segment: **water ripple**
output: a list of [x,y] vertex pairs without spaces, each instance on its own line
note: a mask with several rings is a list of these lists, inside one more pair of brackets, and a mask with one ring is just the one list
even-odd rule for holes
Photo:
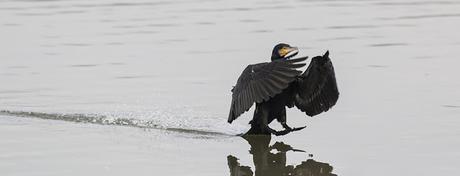
[[95,67],[99,65],[96,64],[78,64],[74,65],[70,65],[69,67]]
[[385,20],[392,20],[409,19],[421,19],[438,18],[456,17],[460,17],[460,13],[451,13],[449,14],[437,14],[419,15],[403,16],[388,18],[380,18],[378,19]]
[[50,113],[34,112],[14,111],[4,110],[0,110],[0,114],[3,115],[14,116],[19,117],[34,118],[50,120],[55,120],[72,122],[79,123],[86,123],[103,125],[122,126],[126,126],[131,127],[153,129],[164,130],[174,132],[193,134],[209,136],[232,136],[234,135],[219,132],[207,131],[203,130],[182,128],[174,127],[163,127],[161,124],[157,124],[153,121],[145,120],[130,118],[113,118],[101,115],[91,114],[68,114]]
[[151,77],[153,76],[145,75],[134,75],[132,76],[118,76],[114,78],[119,79],[132,79],[147,78]]
[[91,46],[91,44],[83,43],[63,43],[60,45],[65,46],[69,46],[80,47],[84,47]]
[[342,26],[330,26],[326,28],[331,29],[354,29],[369,28],[376,28],[380,26],[372,25],[344,25]]
[[398,46],[404,46],[409,44],[406,43],[380,43],[376,44],[372,44],[368,46],[375,47],[383,47]]
[[318,39],[318,41],[331,41],[346,40],[353,40],[359,38],[357,37],[331,37],[333,38],[328,38]]
[[460,108],[460,105],[442,105],[443,107],[450,108]]
[[420,2],[379,2],[375,3],[376,5],[389,6],[411,6],[428,5],[445,5],[460,4],[460,2],[456,1],[422,1]]
[[131,3],[127,2],[123,3],[113,3],[95,4],[75,4],[71,6],[76,7],[91,8],[98,7],[120,7],[139,6],[143,7],[148,6],[153,6],[166,5],[173,4],[173,2],[168,1],[164,1],[162,2],[145,2]]

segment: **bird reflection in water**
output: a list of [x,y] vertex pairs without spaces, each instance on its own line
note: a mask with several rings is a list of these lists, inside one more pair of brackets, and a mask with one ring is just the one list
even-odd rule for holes
[[260,136],[244,136],[243,138],[247,140],[250,145],[250,154],[252,154],[255,168],[254,173],[249,166],[241,166],[237,158],[231,155],[227,156],[227,160],[230,171],[230,176],[253,176],[255,171],[255,176],[337,176],[332,173],[333,167],[326,163],[318,162],[312,159],[308,159],[295,166],[286,164],[286,153],[290,151],[293,152],[305,152],[305,151],[292,148],[290,145],[285,144],[282,142],[277,142],[272,145],[270,145],[271,136],[262,135]]

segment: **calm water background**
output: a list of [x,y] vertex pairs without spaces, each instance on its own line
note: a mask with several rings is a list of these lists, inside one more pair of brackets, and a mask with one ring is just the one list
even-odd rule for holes
[[[336,106],[330,111],[313,118],[307,118],[295,109],[288,111],[288,123],[292,126],[308,126],[305,130],[286,136],[273,139],[307,151],[315,160],[330,164],[337,175],[458,175],[460,159],[460,83],[459,76],[460,34],[460,1],[411,0],[399,1],[366,0],[306,1],[228,1],[185,0],[181,1],[63,0],[0,0],[0,7],[0,120],[0,172],[7,175],[80,175],[85,174],[136,175],[229,175],[226,157],[231,154],[238,157],[243,165],[253,166],[248,144],[244,140],[230,136],[246,131],[252,110],[231,125],[226,124],[231,95],[230,90],[244,67],[249,64],[268,61],[273,46],[282,41],[301,48],[300,55],[318,56],[328,50],[335,66],[341,96]],[[296,164],[308,158],[307,154],[288,153],[287,164]],[[46,119],[56,119],[83,123],[71,123]],[[126,125],[145,128],[118,127],[113,125]]]

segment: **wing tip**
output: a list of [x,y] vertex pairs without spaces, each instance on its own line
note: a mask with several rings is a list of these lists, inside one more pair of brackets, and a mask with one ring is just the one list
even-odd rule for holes
[[233,122],[233,121],[234,120],[229,118],[227,122],[230,124]]
[[234,115],[234,112],[230,112],[227,122],[231,124],[236,118]]

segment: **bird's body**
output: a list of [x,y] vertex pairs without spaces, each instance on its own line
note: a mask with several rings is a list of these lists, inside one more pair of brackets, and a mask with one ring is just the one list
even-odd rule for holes
[[[305,128],[291,128],[286,123],[286,107],[290,108],[295,106],[309,116],[313,116],[328,110],[336,103],[339,94],[337,88],[333,66],[328,56],[329,52],[321,56],[314,57],[306,71],[303,73],[297,69],[307,65],[303,63],[308,57],[304,57],[293,59],[289,59],[297,54],[297,48],[284,44],[278,44],[274,49],[272,53],[272,61],[270,62],[249,65],[242,73],[233,89],[232,102],[228,122],[230,123],[247,110],[255,103],[256,105],[253,118],[250,122],[252,128],[245,134],[271,135],[269,134],[282,135]],[[272,129],[267,125],[276,119],[286,129],[283,131],[277,131]]]
[[293,87],[289,87],[285,89],[281,93],[276,95],[272,98],[266,101],[260,103],[256,103],[256,107],[253,118],[250,122],[252,128],[245,134],[264,134],[269,135],[272,133],[264,127],[264,124],[269,124],[275,119],[281,123],[286,123],[286,106],[292,103],[295,97],[291,96],[293,91]]

